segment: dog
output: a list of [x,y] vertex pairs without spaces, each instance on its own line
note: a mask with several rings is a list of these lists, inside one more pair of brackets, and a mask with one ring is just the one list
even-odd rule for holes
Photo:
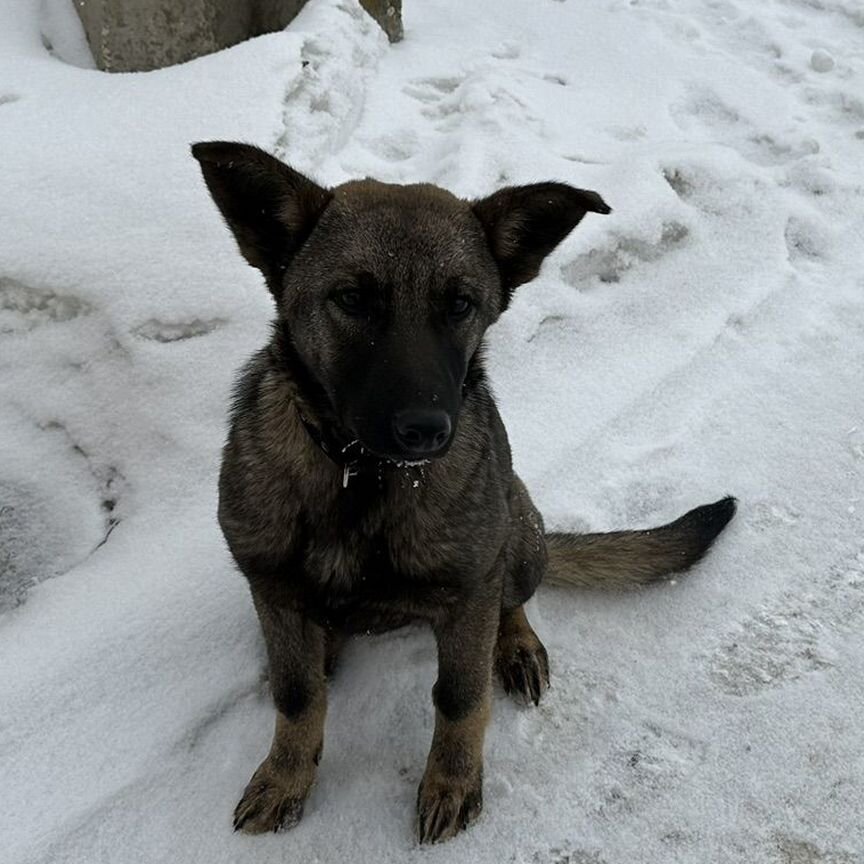
[[234,559],[247,579],[265,641],[276,720],[270,752],[253,775],[234,813],[234,829],[254,833],[289,829],[299,822],[322,753],[327,681],[344,638],[425,621],[435,633],[438,655],[434,735],[417,799],[417,838],[422,844],[448,840],[475,820],[482,809],[483,745],[495,672],[506,691],[524,703],[538,704],[549,684],[548,654],[526,618],[524,607],[544,577],[557,584],[622,588],[649,584],[696,564],[736,512],[733,497],[696,508],[670,524],[650,530],[581,535],[546,533],[541,516],[512,467],[509,442],[484,372],[483,335],[506,309],[516,288],[536,277],[544,259],[587,214],[611,212],[599,194],[554,181],[504,188],[481,200],[465,201],[434,185],[395,185],[364,178],[328,190],[257,147],[231,142],[203,142],[191,146],[207,187],[247,262],[261,271],[276,304],[271,341],[248,363],[237,382],[219,482],[218,520]]

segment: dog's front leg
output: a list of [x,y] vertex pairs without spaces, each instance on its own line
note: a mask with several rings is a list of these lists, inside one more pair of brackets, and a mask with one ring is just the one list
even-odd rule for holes
[[323,734],[326,704],[325,667],[326,642],[324,630],[297,611],[286,598],[256,589],[253,583],[252,593],[267,647],[272,694],[277,711],[275,731],[270,751],[253,776],[235,810],[234,828],[249,833],[285,830],[294,827],[302,817],[304,803],[313,783],[323,744]]
[[464,605],[435,628],[438,650],[438,679],[433,692],[436,714],[435,731],[425,773],[418,792],[418,829],[420,843],[432,843],[449,839],[476,819],[482,808],[483,748],[485,730],[490,712],[492,667],[499,613],[499,599],[482,596]]

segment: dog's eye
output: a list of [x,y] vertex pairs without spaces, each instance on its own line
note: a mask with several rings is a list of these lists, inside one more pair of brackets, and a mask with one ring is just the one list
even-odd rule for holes
[[360,290],[353,288],[347,288],[338,291],[331,295],[335,303],[346,313],[357,316],[366,314],[369,309],[369,304],[366,295]]
[[469,296],[459,294],[452,297],[448,303],[448,315],[452,318],[458,320],[465,319],[475,306],[472,300]]

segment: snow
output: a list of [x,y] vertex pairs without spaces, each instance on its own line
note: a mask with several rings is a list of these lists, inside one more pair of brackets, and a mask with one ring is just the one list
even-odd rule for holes
[[[178,67],[145,74],[108,76],[91,69],[75,17],[61,1],[0,0],[0,726],[3,862],[528,862],[534,864],[713,862],[844,864],[864,861],[864,239],[864,14],[854,0],[535,1],[497,0],[405,2],[406,40],[393,48],[351,0],[313,0],[290,28]],[[432,730],[433,640],[419,629],[351,643],[331,689],[324,760],[302,824],[289,834],[254,839],[231,834],[231,809],[268,746],[272,723],[263,646],[246,587],[231,563],[215,522],[215,482],[232,375],[267,336],[271,305],[259,276],[243,263],[204,188],[187,144],[213,138],[254,141],[329,184],[368,174],[391,182],[430,180],[470,197],[509,183],[555,178],[601,192],[615,212],[586,218],[490,334],[490,368],[518,468],[552,528],[602,530],[659,523],[728,492],[740,497],[740,514],[696,572],[660,589],[623,597],[541,590],[528,611],[551,654],[553,686],[540,709],[519,709],[498,692],[487,742],[485,812],[476,827],[445,846],[420,850],[413,836],[413,805]]]

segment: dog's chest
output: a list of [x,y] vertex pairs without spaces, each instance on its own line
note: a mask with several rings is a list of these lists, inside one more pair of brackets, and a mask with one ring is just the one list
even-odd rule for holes
[[435,620],[459,598],[459,586],[452,573],[444,569],[434,572],[420,573],[416,570],[398,566],[384,536],[363,542],[348,538],[325,547],[311,547],[306,555],[304,571],[306,609],[323,624],[354,632],[380,632],[419,620]]
[[459,596],[458,568],[454,566],[457,555],[448,555],[447,544],[436,538],[435,523],[421,508],[398,508],[392,501],[362,494],[362,488],[346,494],[325,518],[310,521],[303,558],[303,578],[307,608],[324,623],[356,631],[389,629],[413,620],[435,618]]

